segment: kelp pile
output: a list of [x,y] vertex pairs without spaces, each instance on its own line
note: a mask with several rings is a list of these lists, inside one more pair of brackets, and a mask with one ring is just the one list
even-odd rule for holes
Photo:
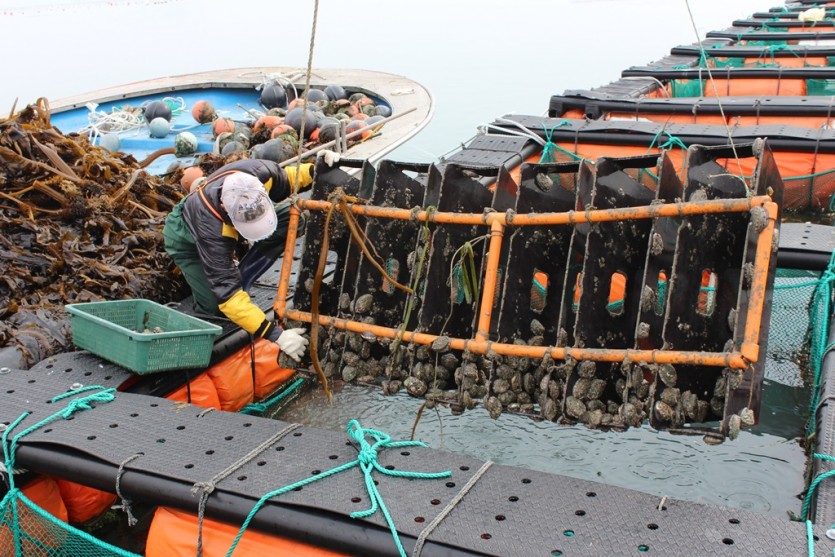
[[143,171],[132,155],[112,153],[92,145],[86,137],[75,134],[65,136],[50,124],[48,103],[43,99],[0,122],[0,303],[0,364],[7,365],[22,353],[28,365],[58,351],[70,349],[68,318],[63,309],[64,304],[127,298],[149,298],[163,303],[184,297],[184,283],[164,250],[161,231],[168,211],[183,197],[180,190]]

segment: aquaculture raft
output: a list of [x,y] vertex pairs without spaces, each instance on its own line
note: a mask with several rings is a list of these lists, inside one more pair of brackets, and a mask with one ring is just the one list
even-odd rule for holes
[[[379,464],[396,470],[453,471],[449,479],[412,481],[377,474],[378,486],[409,554],[417,538],[459,493],[463,497],[429,534],[422,556],[491,555],[511,556],[621,554],[649,550],[658,555],[706,554],[711,555],[792,554],[805,545],[805,525],[755,513],[661,498],[603,484],[498,465],[490,466],[464,495],[463,488],[486,464],[479,460],[420,447],[380,451]],[[123,497],[196,511],[198,499],[191,494],[191,485],[210,480],[240,460],[242,455],[285,430],[287,423],[234,414],[210,412],[146,396],[117,392],[114,400],[74,414],[72,420],[58,420],[20,439],[16,464],[113,491],[118,476]],[[384,521],[378,515],[357,521],[346,517],[358,508],[353,498],[367,502],[362,476],[348,472],[311,484],[267,503],[255,517],[252,526],[350,554],[377,556],[397,554]],[[265,445],[255,458],[218,483],[206,506],[206,515],[239,524],[262,494],[357,458],[357,451],[342,434],[301,427]],[[0,422],[12,422],[25,412],[33,413],[15,431],[31,425],[61,409],[66,403],[47,404],[48,399],[77,383],[117,386],[124,376],[112,375],[66,357],[25,370],[15,370],[4,377],[4,391],[0,396]],[[829,543],[820,531],[817,549],[829,550]]]

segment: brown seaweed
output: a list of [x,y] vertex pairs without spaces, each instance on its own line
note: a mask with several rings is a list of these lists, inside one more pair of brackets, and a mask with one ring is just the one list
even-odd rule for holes
[[144,171],[131,155],[109,152],[91,144],[86,137],[76,134],[64,135],[50,124],[48,103],[43,99],[0,122],[0,347],[16,347],[30,364],[59,351],[70,349],[68,319],[62,307],[69,303],[145,297],[163,303],[184,297],[184,282],[164,250],[162,232],[165,216],[184,195],[181,190]]

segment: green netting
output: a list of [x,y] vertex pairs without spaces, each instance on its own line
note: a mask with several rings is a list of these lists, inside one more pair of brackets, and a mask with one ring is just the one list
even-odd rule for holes
[[774,46],[781,45],[779,46],[788,45],[787,41],[783,40],[749,40],[744,42],[746,46],[764,46],[762,47]]
[[0,502],[0,557],[141,557],[135,554],[103,542],[84,532],[75,528],[53,516],[28,499],[16,486],[14,473],[16,450],[19,442],[23,437],[51,422],[72,417],[74,413],[92,410],[99,404],[106,404],[114,399],[115,389],[106,389],[100,386],[88,386],[56,396],[52,400],[53,404],[71,398],[64,407],[48,417],[12,435],[13,431],[31,415],[28,411],[24,413],[10,425],[2,428],[3,469],[10,471],[6,476],[9,490]]
[[713,67],[717,68],[736,67],[743,67],[745,63],[745,59],[740,57],[727,57],[721,58],[713,57],[711,59],[713,63]]
[[691,80],[681,79],[671,80],[672,97],[676,98],[685,97],[698,97],[703,95],[704,81],[699,79]]
[[808,368],[811,340],[811,331],[810,314],[814,309],[812,305],[813,297],[821,273],[801,270],[778,269],[776,274],[767,349],[769,361],[768,371],[770,378],[787,385],[800,386],[807,381],[802,375]]
[[51,515],[30,500],[20,490],[12,489],[0,503],[0,557],[141,557],[135,554],[103,542],[65,523]]
[[828,96],[835,95],[835,79],[806,79],[807,89],[807,95],[812,96]]

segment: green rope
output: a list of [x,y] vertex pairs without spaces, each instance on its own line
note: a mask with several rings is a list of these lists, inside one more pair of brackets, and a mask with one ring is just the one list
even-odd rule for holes
[[570,121],[564,119],[550,128],[543,124],[543,130],[546,138],[546,142],[543,148],[542,154],[539,160],[539,164],[548,163],[557,163],[554,151],[560,148],[552,141],[552,137],[555,130],[561,127],[570,125]]
[[[431,473],[389,470],[381,466],[377,461],[378,451],[383,449],[427,445],[418,441],[392,441],[390,436],[378,430],[362,428],[357,420],[350,420],[347,425],[348,436],[359,445],[359,454],[356,460],[273,491],[262,496],[247,516],[227,553],[227,557],[231,557],[239,542],[255,515],[266,502],[272,498],[355,467],[359,467],[363,474],[366,488],[372,506],[365,510],[351,513],[351,518],[364,518],[372,515],[380,509],[389,527],[401,557],[407,557],[390,514],[374,482],[372,474],[375,471],[389,476],[413,479],[439,479],[451,476],[451,471]],[[375,441],[372,445],[365,437],[370,437]]]
[[261,402],[247,404],[246,406],[239,411],[240,414],[251,415],[262,415],[272,406],[287,397],[294,392],[305,382],[304,378],[299,377],[289,386],[282,391],[271,398]]
[[812,523],[810,520],[806,520],[807,547],[808,557],[814,557],[815,554],[814,549],[814,536],[813,532]]
[[[801,520],[808,520],[809,509],[814,492],[821,481],[835,475],[835,468],[826,472],[821,473],[814,478],[806,492],[802,508]],[[835,457],[824,454],[814,453],[812,458],[834,462],[835,462]]]

